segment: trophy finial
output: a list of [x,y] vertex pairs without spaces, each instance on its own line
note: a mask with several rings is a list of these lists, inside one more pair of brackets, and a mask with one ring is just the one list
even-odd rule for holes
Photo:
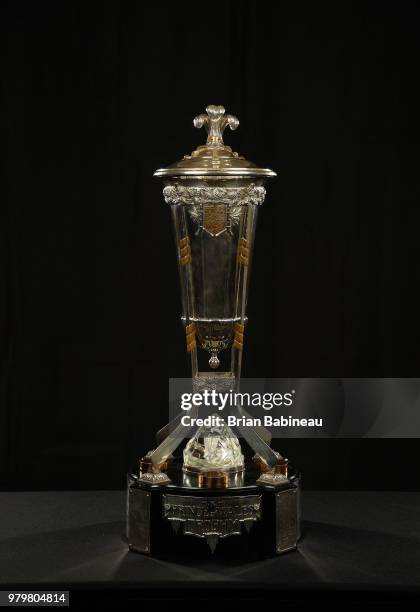
[[239,121],[234,115],[225,115],[225,108],[220,105],[210,105],[206,107],[206,114],[201,114],[194,118],[193,124],[196,128],[200,128],[204,125],[206,128],[208,136],[206,146],[215,147],[223,146],[223,133],[228,124],[231,130],[235,130],[239,126]]

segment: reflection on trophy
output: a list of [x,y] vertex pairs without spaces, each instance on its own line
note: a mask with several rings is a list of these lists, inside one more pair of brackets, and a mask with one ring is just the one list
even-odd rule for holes
[[[206,553],[227,549],[255,551],[267,556],[295,549],[299,536],[299,476],[282,456],[270,447],[271,433],[263,427],[229,426],[219,414],[217,424],[187,428],[178,414],[157,435],[157,447],[141,458],[138,472],[129,475],[127,534],[131,550],[159,556],[178,549]],[[177,163],[154,172],[164,183],[163,196],[172,213],[179,267],[182,301],[182,322],[185,330],[186,348],[191,360],[191,385],[193,392],[239,390],[242,355],[246,341],[247,315],[247,298],[254,237],[258,210],[266,195],[265,182],[276,174],[271,170],[257,167],[223,143],[224,128],[237,129],[239,121],[221,106],[211,105],[194,119],[194,127],[207,129],[207,142]],[[248,415],[239,401],[232,409],[241,417]],[[247,458],[238,438],[244,439],[251,452]],[[183,444],[183,453],[176,453]]]

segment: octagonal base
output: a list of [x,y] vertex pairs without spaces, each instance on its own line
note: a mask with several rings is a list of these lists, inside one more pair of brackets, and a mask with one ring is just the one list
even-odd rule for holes
[[252,467],[246,469],[243,482],[224,488],[201,488],[184,483],[181,466],[174,465],[169,473],[172,483],[155,485],[142,482],[132,473],[128,477],[127,514],[127,536],[129,549],[158,557],[200,556],[214,554],[239,556],[249,558],[258,558],[272,556],[295,549],[300,535],[300,476],[290,468],[288,482],[275,486],[256,486],[258,475]]

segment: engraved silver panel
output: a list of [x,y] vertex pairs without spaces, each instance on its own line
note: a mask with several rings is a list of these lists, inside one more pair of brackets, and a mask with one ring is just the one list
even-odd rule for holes
[[297,539],[298,541],[301,537],[301,525],[302,505],[301,494],[302,496],[300,484],[297,489],[296,496],[297,494]]
[[129,547],[136,551],[148,554],[150,553],[150,514],[151,496],[149,492],[139,489],[130,486],[128,490],[127,515],[127,536]]
[[261,519],[261,495],[239,496],[220,496],[198,497],[174,495],[163,495],[163,517],[172,522],[176,532],[182,524],[182,530],[185,535],[191,535],[202,538],[206,538],[213,552],[218,539],[233,535],[241,535],[243,525],[248,531],[255,522]]
[[275,504],[276,510],[276,552],[279,554],[296,548],[299,535],[298,506],[298,489],[294,488],[281,491],[276,494],[276,500]]

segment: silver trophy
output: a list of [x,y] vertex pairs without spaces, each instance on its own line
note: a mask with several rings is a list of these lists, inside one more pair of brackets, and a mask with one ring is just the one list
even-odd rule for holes
[[[186,427],[180,412],[157,435],[157,446],[140,460],[139,471],[128,476],[128,540],[131,550],[157,555],[189,545],[198,549],[207,543],[213,553],[220,542],[235,548],[258,549],[262,555],[278,554],[296,547],[299,536],[299,476],[282,456],[270,447],[271,435],[265,428],[240,425],[247,420],[238,418],[236,427],[230,428],[222,417],[206,426]],[[211,391],[224,392],[238,391],[240,387],[241,365],[247,326],[247,299],[257,213],[266,196],[265,182],[276,175],[272,170],[258,167],[224,144],[223,133],[227,127],[234,131],[240,123],[236,117],[226,114],[222,106],[211,105],[194,119],[194,127],[207,129],[207,142],[171,166],[156,171],[155,175],[164,181],[164,200],[170,207],[174,228],[182,297],[182,323],[185,330],[186,348],[191,360],[191,384],[193,392]],[[249,416],[239,401],[229,408],[238,417]],[[243,438],[254,453],[250,458],[244,457],[239,438]],[[181,458],[175,454],[187,437]]]

